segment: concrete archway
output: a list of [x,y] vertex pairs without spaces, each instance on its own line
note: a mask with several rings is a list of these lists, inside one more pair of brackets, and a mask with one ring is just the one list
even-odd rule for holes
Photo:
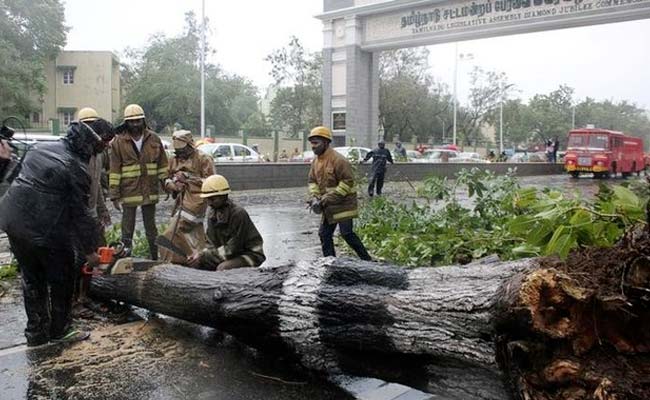
[[384,50],[490,37],[650,18],[650,0],[422,0],[323,0],[324,12],[316,17],[323,21],[324,46],[323,51],[323,124],[334,129],[335,145],[344,145],[353,139],[357,145],[370,147],[377,135],[379,102],[379,76],[378,72],[379,52]]

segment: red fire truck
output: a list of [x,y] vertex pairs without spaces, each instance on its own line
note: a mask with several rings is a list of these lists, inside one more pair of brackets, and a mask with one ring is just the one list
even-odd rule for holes
[[643,140],[639,138],[628,136],[620,132],[593,128],[575,129],[569,132],[567,148],[565,159],[565,169],[571,176],[576,178],[582,173],[593,173],[594,177],[601,178],[606,178],[619,173],[624,177],[628,176],[634,172],[638,173],[645,168],[643,148]]

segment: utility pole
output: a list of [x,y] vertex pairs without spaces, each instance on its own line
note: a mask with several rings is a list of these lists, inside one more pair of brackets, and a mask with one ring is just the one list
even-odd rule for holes
[[205,51],[206,47],[205,34],[205,0],[202,0],[202,16],[201,39],[200,62],[201,66],[200,70],[201,78],[201,100],[200,121],[201,125],[200,129],[201,133],[201,138],[205,138]]
[[458,43],[455,43],[454,75],[453,90],[453,145],[456,145],[457,125],[457,81],[458,59]]
[[503,141],[503,95],[502,93],[502,98],[500,104],[500,149],[499,154],[502,154],[504,150]]

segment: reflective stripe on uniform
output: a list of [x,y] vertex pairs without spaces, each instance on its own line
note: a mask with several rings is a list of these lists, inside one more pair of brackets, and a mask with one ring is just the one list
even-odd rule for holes
[[342,195],[344,195],[344,196],[348,194],[353,193],[354,188],[353,184],[352,186],[347,184],[343,181],[340,181],[337,187],[336,191],[340,193],[343,192]]
[[242,255],[241,257],[245,260],[248,265],[252,267],[256,266],[256,264],[252,258],[250,256],[246,255]]
[[225,260],[227,257],[226,253],[226,249],[225,246],[220,246],[220,247],[216,249],[216,251],[219,257]]
[[333,220],[338,220],[347,218],[351,218],[358,217],[358,209],[355,208],[354,210],[351,210],[338,213],[332,215]]
[[109,176],[109,186],[119,186],[119,185],[121,178],[121,174],[115,173],[110,173]]
[[309,183],[309,193],[312,194],[316,195],[320,194],[320,190],[318,185],[315,183]]
[[256,245],[251,247],[249,250],[253,252],[259,253],[263,253],[263,245],[259,244],[261,245]]
[[157,164],[155,163],[147,163],[146,165],[147,171],[147,175],[151,176],[155,176],[158,175],[158,171]]
[[121,175],[122,178],[130,178],[139,177],[141,174],[141,170],[140,165],[130,165],[128,166],[123,166],[121,169],[122,174]]
[[131,196],[129,197],[125,197],[120,200],[124,203],[135,203],[142,202],[143,200],[143,196]]
[[158,168],[158,174],[157,174],[160,179],[161,179],[165,178],[168,174],[168,170],[167,167],[162,167],[164,168]]
[[180,217],[185,220],[194,223],[202,223],[204,218],[201,216],[199,217],[194,215],[187,211],[181,209],[180,213]]

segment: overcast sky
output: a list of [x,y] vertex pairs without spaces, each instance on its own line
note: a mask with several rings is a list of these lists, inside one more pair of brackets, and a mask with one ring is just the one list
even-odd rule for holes
[[[474,66],[505,72],[520,91],[518,95],[524,99],[536,93],[546,93],[557,88],[561,83],[575,88],[577,100],[589,96],[597,99],[628,100],[650,110],[650,19],[630,22],[486,39],[459,43],[459,53],[472,53],[473,60],[459,63],[458,96],[464,102],[469,85],[467,74]],[[269,76],[270,65],[262,59],[273,50],[287,45],[290,35],[296,35],[309,50],[318,51],[322,48],[322,23],[313,17],[322,11],[322,0],[248,0],[228,1],[206,0],[206,15],[210,20],[209,42],[217,52],[209,61],[222,65],[225,70],[247,77],[262,89],[272,82]],[[111,50],[120,55],[125,47],[144,47],[152,33],[164,33],[170,36],[182,33],[185,11],[194,10],[200,19],[202,0],[66,0],[66,23],[70,28],[66,50]],[[432,74],[453,88],[454,44],[430,46]]]

